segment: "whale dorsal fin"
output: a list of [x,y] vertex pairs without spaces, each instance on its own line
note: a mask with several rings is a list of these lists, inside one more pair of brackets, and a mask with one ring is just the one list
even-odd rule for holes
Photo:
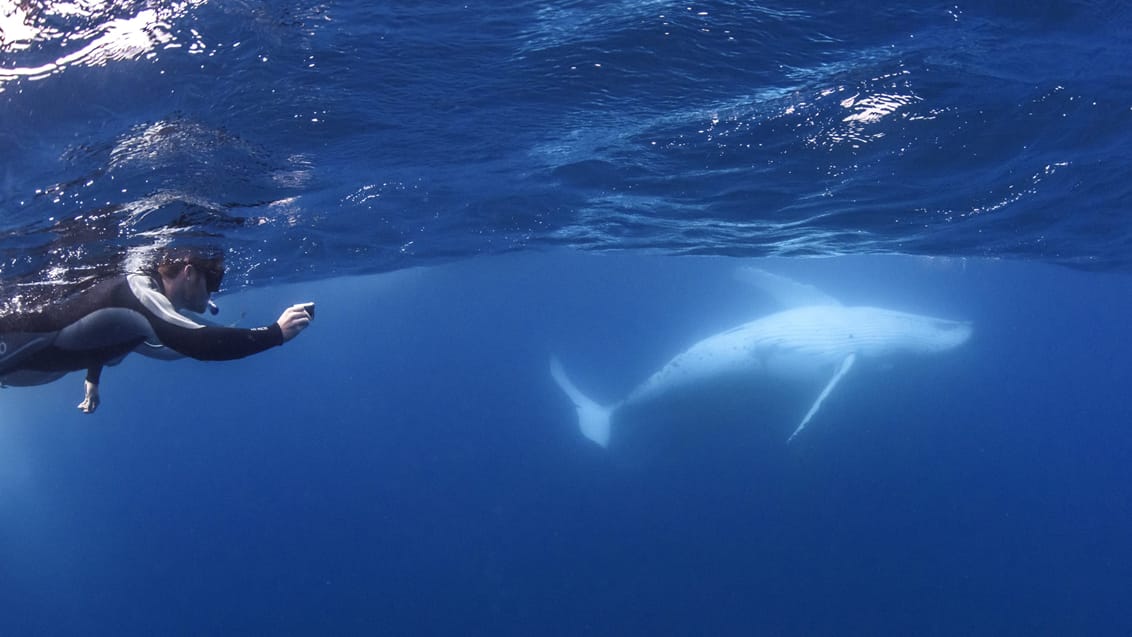
[[751,266],[737,268],[734,275],[736,279],[752,285],[763,291],[785,308],[808,306],[817,306],[840,305],[840,302],[814,286],[797,282],[784,276],[776,274]]
[[847,373],[854,363],[856,355],[851,353],[845,358],[832,378],[815,401],[801,422],[788,439],[788,442],[792,441],[805,427],[812,417],[816,414],[824,400],[825,400],[843,376]]

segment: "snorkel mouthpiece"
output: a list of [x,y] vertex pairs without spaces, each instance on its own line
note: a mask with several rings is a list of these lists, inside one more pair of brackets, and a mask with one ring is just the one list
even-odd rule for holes
[[210,299],[207,303],[207,307],[210,314],[215,316],[219,313],[219,309],[217,305]]

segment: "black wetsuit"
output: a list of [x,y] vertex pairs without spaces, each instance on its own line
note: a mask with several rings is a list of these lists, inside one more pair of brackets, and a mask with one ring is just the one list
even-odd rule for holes
[[87,380],[97,384],[103,366],[116,363],[133,350],[158,359],[186,356],[201,360],[229,360],[245,357],[284,343],[281,328],[275,323],[262,328],[244,329],[201,325],[178,313],[161,290],[158,278],[140,274],[133,274],[100,282],[84,292],[33,313],[0,315],[0,385],[35,385],[52,381],[71,371],[87,370]]

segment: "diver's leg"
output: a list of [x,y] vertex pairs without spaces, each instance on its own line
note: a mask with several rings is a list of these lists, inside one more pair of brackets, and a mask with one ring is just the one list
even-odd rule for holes
[[54,332],[39,333],[31,332],[9,332],[0,334],[0,382],[13,385],[22,384],[15,381],[7,381],[6,377],[10,374],[18,371],[34,354],[51,345],[56,335]]
[[72,351],[93,350],[123,345],[153,336],[152,329],[144,317],[140,313],[122,308],[104,308],[90,313],[59,331],[54,343],[59,349]]

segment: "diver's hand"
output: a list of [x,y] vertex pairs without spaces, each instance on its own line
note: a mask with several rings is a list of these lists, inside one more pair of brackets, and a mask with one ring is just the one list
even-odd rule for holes
[[100,401],[98,385],[88,381],[84,381],[85,391],[85,399],[77,406],[80,411],[87,414],[93,413],[99,405]]
[[291,306],[284,311],[277,322],[282,331],[284,342],[291,340],[307,327],[308,327],[312,319],[314,303],[305,303]]

